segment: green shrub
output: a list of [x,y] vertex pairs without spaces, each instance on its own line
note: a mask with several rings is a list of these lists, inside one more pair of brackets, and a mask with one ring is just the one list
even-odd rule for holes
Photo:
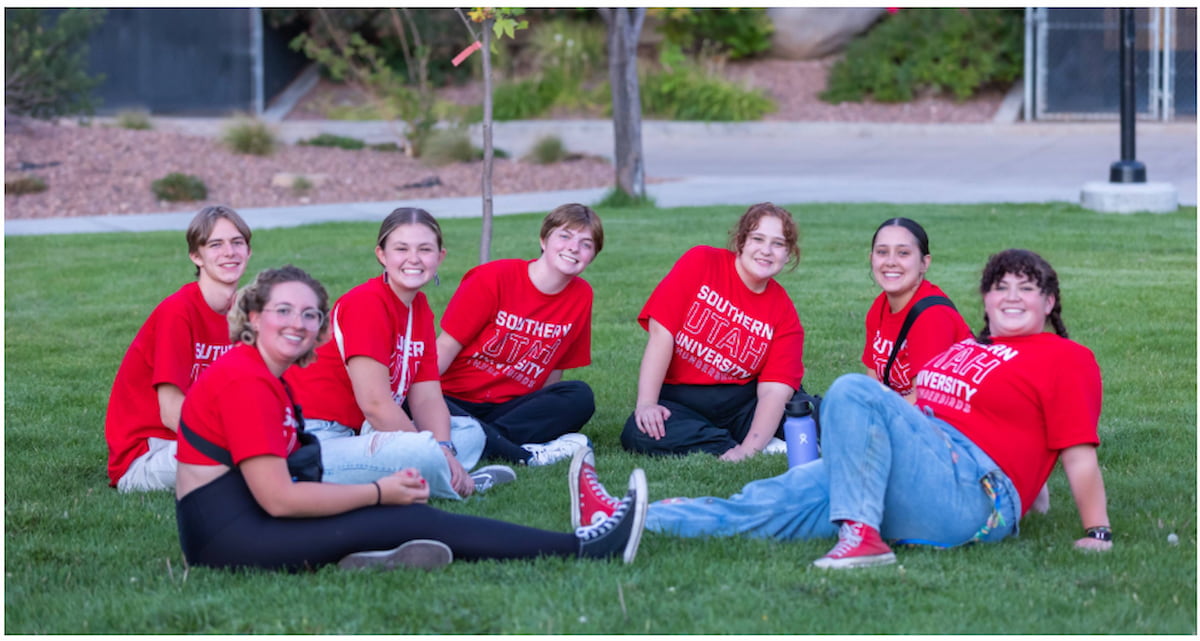
[[298,141],[300,145],[309,146],[334,147],[349,150],[358,150],[362,149],[366,146],[363,140],[355,138],[326,133],[323,133],[310,139]]
[[116,122],[119,127],[132,130],[147,130],[152,129],[152,125],[149,112],[142,109],[133,109],[119,111],[116,116]]
[[961,102],[987,86],[1011,84],[1023,71],[1023,14],[1021,9],[921,9],[903,9],[887,18],[866,34],[856,39],[847,47],[844,57],[833,66],[827,79],[827,88],[819,97],[828,102],[860,101],[868,97],[880,102],[903,102],[912,100],[922,90],[951,94]]
[[244,117],[237,117],[226,128],[223,140],[232,149],[238,153],[266,156],[272,153],[277,144],[275,134],[268,125],[256,119]]
[[550,135],[538,138],[527,157],[527,159],[537,164],[548,164],[558,162],[564,160],[568,154],[562,141],[558,136]]
[[171,202],[204,200],[207,196],[207,189],[205,183],[198,177],[177,172],[173,172],[158,180],[153,181],[151,188],[157,199]]
[[293,192],[299,195],[307,192],[314,186],[311,180],[309,180],[306,176],[298,175],[293,182],[292,187]]
[[5,184],[5,194],[17,196],[28,194],[44,192],[47,188],[47,184],[39,177],[34,175],[23,175],[10,178],[6,177]]
[[401,147],[397,144],[393,142],[387,142],[385,143],[381,143],[369,145],[369,149],[376,151],[387,152],[397,152],[401,151]]
[[752,57],[769,49],[774,28],[764,8],[697,9],[676,7],[663,9],[651,9],[652,14],[662,18],[658,30],[667,41],[694,55],[702,51],[709,42],[719,53],[725,55],[731,60]]
[[593,204],[593,208],[605,210],[613,209],[636,208],[648,207],[653,208],[657,206],[655,200],[651,196],[637,197],[633,196],[616,187],[614,187],[605,194],[600,200]]
[[640,80],[640,92],[643,115],[673,120],[714,121],[741,121],[758,120],[775,109],[775,102],[761,89],[749,89],[733,83],[687,59],[676,46],[665,44],[660,54],[663,69],[642,73]]
[[500,83],[493,89],[493,120],[500,121],[528,119],[542,115],[550,109],[563,91],[566,79],[561,73],[552,70],[524,80]]
[[440,129],[433,132],[426,138],[421,157],[428,165],[439,166],[457,162],[468,162],[482,158],[482,152],[472,145],[466,132],[459,129]]
[[5,8],[5,110],[9,113],[50,120],[65,115],[92,114],[97,100],[92,94],[93,89],[104,80],[103,74],[91,78],[87,73],[88,36],[93,29],[104,21],[106,11],[102,9],[67,9],[59,13],[51,25],[45,18],[45,10],[38,8]]

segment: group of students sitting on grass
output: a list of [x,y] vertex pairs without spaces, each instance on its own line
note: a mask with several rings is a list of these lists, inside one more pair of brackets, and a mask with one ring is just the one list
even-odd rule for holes
[[[980,280],[985,322],[977,338],[939,288],[924,278],[930,264],[929,237],[917,222],[897,217],[878,226],[870,246],[871,273],[882,291],[868,312],[862,360],[869,374],[845,374],[832,384],[819,408],[822,458],[752,483],[731,498],[648,500],[645,473],[635,468],[620,499],[600,484],[591,440],[581,433],[596,407],[587,383],[562,380],[564,371],[590,364],[593,291],[581,274],[604,247],[601,219],[587,206],[567,203],[550,212],[541,223],[539,257],[490,261],[465,273],[437,326],[422,287],[435,280],[446,252],[439,223],[425,210],[399,207],[382,221],[374,251],[383,272],[343,294],[333,305],[320,282],[294,265],[264,271],[238,290],[251,253],[251,230],[233,209],[216,205],[200,210],[187,229],[188,253],[198,277],[161,303],[137,334],[116,374],[106,420],[110,483],[123,492],[175,488],[180,545],[191,565],[304,569],[324,565],[433,568],[461,559],[567,556],[634,559],[644,529],[684,537],[748,535],[781,539],[837,538],[837,544],[813,565],[830,569],[894,563],[888,541],[949,547],[1015,535],[1024,512],[1049,508],[1044,483],[1061,460],[1085,530],[1076,547],[1109,550],[1112,537],[1096,453],[1101,399],[1100,371],[1090,350],[1066,338],[1057,275],[1044,259],[1028,250],[1005,250],[990,257]],[[784,405],[802,389],[804,332],[795,305],[775,276],[799,263],[798,228],[790,212],[768,202],[749,207],[730,232],[729,248],[697,246],[683,254],[650,295],[637,319],[648,334],[637,380],[636,404],[619,438],[628,451],[660,456],[707,452],[727,462],[784,450]],[[550,465],[568,459],[573,533],[565,534],[441,511],[426,504],[430,497],[458,499],[516,479],[510,465]]]

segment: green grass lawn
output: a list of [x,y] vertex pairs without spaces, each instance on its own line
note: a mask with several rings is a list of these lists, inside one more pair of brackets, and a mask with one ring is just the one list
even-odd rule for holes
[[[806,389],[822,394],[839,374],[862,371],[863,315],[877,291],[868,272],[868,244],[876,224],[893,215],[915,218],[930,231],[933,256],[930,279],[945,288],[974,329],[980,327],[979,272],[990,253],[1013,246],[1037,250],[1057,268],[1062,282],[1064,317],[1072,337],[1093,349],[1103,371],[1106,394],[1099,451],[1117,544],[1110,554],[1084,554],[1071,548],[1082,529],[1061,470],[1051,476],[1052,510],[1023,520],[1019,539],[949,551],[899,550],[896,566],[830,574],[809,566],[833,541],[680,540],[647,533],[635,564],[561,561],[457,563],[439,572],[346,573],[332,568],[300,575],[185,569],[179,548],[171,494],[119,495],[107,486],[103,421],[110,386],[123,353],[153,306],[193,276],[182,232],[5,238],[5,633],[271,633],[606,634],[1041,633],[1196,634],[1196,291],[1196,208],[1169,215],[1104,216],[1069,205],[902,206],[837,204],[792,206],[803,233],[801,267],[779,278],[795,300],[806,331]],[[764,455],[738,465],[703,456],[653,461],[623,453],[617,438],[635,399],[636,374],[646,335],[633,320],[648,294],[680,254],[694,244],[723,244],[740,207],[604,211],[607,245],[585,275],[595,289],[593,365],[568,374],[592,384],[599,409],[586,430],[595,442],[601,477],[615,492],[635,465],[646,468],[652,500],[679,495],[731,495],[747,482],[784,471],[785,457]],[[257,231],[249,273],[291,262],[321,278],[333,298],[378,272],[372,251],[378,223],[349,223]],[[566,462],[547,468],[519,469],[519,481],[460,503],[437,501],[438,507],[556,530],[569,530]],[[436,314],[443,310],[455,285],[477,256],[479,220],[446,220],[447,255],[439,286],[426,289]],[[541,213],[496,219],[493,257],[534,257]]]

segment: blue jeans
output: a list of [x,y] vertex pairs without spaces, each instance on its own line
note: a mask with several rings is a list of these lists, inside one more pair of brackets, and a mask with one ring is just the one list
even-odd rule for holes
[[686,537],[745,535],[781,539],[810,539],[836,536],[838,520],[853,520],[876,527],[885,539],[953,546],[976,540],[991,542],[1016,534],[1021,507],[1019,497],[1010,480],[982,450],[946,422],[927,416],[897,394],[865,375],[848,373],[834,382],[821,404],[822,458],[791,469],[779,476],[750,483],[728,500],[709,497],[660,501],[650,505],[646,526],[649,530]]
[[[461,499],[450,484],[450,470],[444,452],[430,432],[386,432],[374,430],[366,423],[358,435],[351,428],[329,420],[305,419],[305,430],[320,439],[324,482],[343,484],[368,483],[406,468],[416,468],[429,483],[431,497]],[[478,461],[483,451],[485,436],[477,421],[469,418],[451,417],[451,439],[458,451],[457,460],[469,471]]]

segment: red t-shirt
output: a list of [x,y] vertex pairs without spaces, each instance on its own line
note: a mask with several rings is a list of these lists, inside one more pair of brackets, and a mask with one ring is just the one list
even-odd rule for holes
[[533,261],[504,259],[478,266],[467,272],[448,305],[441,321],[442,330],[462,344],[463,348],[441,377],[442,389],[448,395],[470,402],[501,403],[542,388],[551,371],[585,366],[590,363],[590,334],[593,293],[590,285],[580,277],[574,277],[562,291],[550,296],[538,290],[529,277],[529,268]]
[[105,433],[109,450],[108,467],[110,485],[115,486],[134,460],[148,451],[148,437],[175,440],[177,434],[162,423],[156,385],[173,384],[186,394],[199,375],[219,357],[231,348],[228,323],[225,316],[212,310],[205,300],[197,282],[185,285],[158,305],[138,332],[126,353],[115,377],[105,419]]
[[763,293],[754,293],[742,281],[735,268],[736,255],[732,251],[706,246],[698,246],[687,251],[655,289],[638,316],[639,323],[646,329],[652,317],[674,336],[674,351],[664,380],[665,384],[745,384],[749,382],[780,382],[797,390],[805,373],[802,358],[804,334],[795,306],[782,286],[772,278]]
[[[912,392],[912,378],[921,366],[956,342],[972,336],[971,330],[958,312],[949,306],[937,305],[925,309],[912,325],[891,369],[888,385],[903,396]],[[875,299],[865,318],[866,338],[861,362],[882,381],[888,359],[892,352],[894,343],[909,312],[917,301],[930,296],[946,296],[941,289],[928,281],[922,281],[908,304],[898,312],[892,313],[884,292]]]
[[[211,367],[209,373],[196,383],[185,398],[181,420],[194,432],[216,445],[229,451],[235,465],[246,459],[262,455],[271,455],[285,458],[299,446],[296,433],[298,424],[290,401],[281,381],[270,372],[257,348],[240,343],[227,356]],[[204,465],[218,464],[192,447],[186,438],[179,438],[176,457],[180,463]]]
[[358,430],[366,419],[356,401],[346,364],[354,356],[366,356],[388,367],[389,385],[397,404],[402,403],[412,383],[438,380],[435,327],[433,314],[423,293],[417,292],[412,304],[413,329],[409,345],[407,380],[401,385],[409,310],[380,275],[350,290],[337,301],[331,313],[332,339],[316,349],[317,360],[304,368],[292,366],[284,374],[301,403],[306,417],[331,421]]
[[1010,478],[1020,495],[1023,513],[1027,511],[1050,474],[1061,450],[1080,444],[1098,445],[1098,424],[1102,401],[1101,372],[1090,349],[1049,332],[1031,336],[995,338],[992,345],[983,345],[972,339],[961,341],[927,363],[916,376],[919,407],[932,409],[936,417],[949,422],[988,454]]

